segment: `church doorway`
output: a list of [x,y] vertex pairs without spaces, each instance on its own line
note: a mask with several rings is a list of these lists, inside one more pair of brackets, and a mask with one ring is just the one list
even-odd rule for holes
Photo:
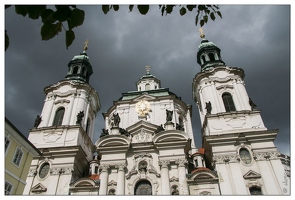
[[139,181],[136,185],[135,188],[134,195],[152,195],[152,187],[150,182],[146,180],[141,180],[143,181]]

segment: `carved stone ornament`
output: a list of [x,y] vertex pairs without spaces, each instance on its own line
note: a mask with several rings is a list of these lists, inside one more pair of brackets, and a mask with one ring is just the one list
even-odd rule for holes
[[168,166],[170,163],[170,161],[168,160],[161,160],[160,159],[159,164],[161,167],[162,168],[168,168]]
[[116,169],[117,167],[118,171],[124,171],[124,169],[125,169],[127,165],[125,164],[116,164],[115,167]]
[[108,186],[117,186],[117,182],[116,182],[113,180],[111,180],[108,184]]
[[254,153],[254,159],[258,161],[267,160],[281,159],[280,158],[280,153],[278,152],[264,152],[262,153]]
[[28,177],[35,177],[37,175],[37,171],[34,169],[30,169],[28,175]]
[[186,159],[178,159],[174,162],[179,165],[177,166],[180,167],[186,167],[184,166],[189,163],[188,162]]
[[108,172],[108,169],[111,167],[108,165],[100,165],[100,167],[99,167],[101,171],[101,173],[104,172]]
[[214,156],[213,158],[213,162],[216,164],[233,163],[239,162],[239,156],[235,155],[230,155],[232,156]]

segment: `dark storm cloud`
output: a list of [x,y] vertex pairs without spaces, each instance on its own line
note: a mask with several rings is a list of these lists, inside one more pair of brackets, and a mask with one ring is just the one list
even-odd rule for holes
[[[67,64],[73,57],[81,52],[86,38],[90,41],[88,52],[94,73],[90,79],[90,83],[99,93],[102,109],[98,112],[95,128],[95,142],[98,138],[104,125],[101,113],[106,112],[113,102],[121,97],[121,93],[136,90],[135,83],[145,72],[145,65],[152,65],[151,73],[161,80],[162,87],[167,88],[179,96],[188,104],[193,105],[192,122],[197,146],[201,147],[200,123],[198,109],[192,99],[192,89],[191,85],[195,74],[199,72],[200,68],[196,61],[197,48],[201,41],[198,31],[194,24],[195,14],[189,13],[181,17],[177,11],[170,15],[162,17],[157,5],[151,8],[147,16],[143,16],[135,10],[128,14],[128,6],[121,6],[118,12],[111,11],[105,16],[99,6],[80,6],[87,14],[84,23],[81,27],[74,29],[76,38],[73,44],[66,51],[64,39],[64,32],[49,41],[41,41],[40,30],[42,23],[38,20],[33,20],[15,14],[14,7],[5,10],[5,26],[10,38],[10,45],[5,54],[5,115],[23,133],[28,136],[28,129],[32,128],[36,115],[42,112],[44,100],[44,87],[63,79],[67,72]],[[230,66],[243,68],[246,74],[245,81],[247,91],[252,100],[257,104],[267,129],[280,129],[275,143],[280,152],[290,154],[290,6],[246,5],[220,6],[223,18],[217,17],[215,21],[210,21],[204,27],[206,38],[216,44],[221,50],[222,57],[226,64]]]

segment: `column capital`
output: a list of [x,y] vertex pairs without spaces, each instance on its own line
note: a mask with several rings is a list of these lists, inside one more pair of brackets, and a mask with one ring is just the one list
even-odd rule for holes
[[117,167],[118,171],[124,171],[124,169],[125,169],[127,165],[125,164],[116,164],[115,167],[116,169]]
[[170,161],[168,160],[161,160],[160,159],[159,164],[161,167],[162,168],[168,168],[168,166],[170,163]]
[[108,169],[111,167],[108,165],[100,165],[100,167],[99,167],[102,173],[103,172],[108,172]]
[[184,166],[189,163],[188,162],[186,159],[178,159],[175,161],[176,165],[177,163],[179,167],[186,167]]

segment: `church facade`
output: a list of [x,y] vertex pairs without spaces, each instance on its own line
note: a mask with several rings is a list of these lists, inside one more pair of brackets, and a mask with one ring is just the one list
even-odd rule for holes
[[103,114],[105,125],[98,140],[93,143],[94,125],[95,116],[100,109],[100,103],[99,96],[89,83],[89,79],[93,72],[87,53],[87,42],[82,53],[76,56],[68,63],[68,72],[65,79],[44,89],[45,93],[44,107],[34,126],[31,130],[28,139],[43,153],[32,160],[23,195],[255,195],[290,195],[290,175],[289,160],[282,157],[274,144],[278,130],[269,130],[265,127],[259,111],[256,106],[248,96],[244,83],[244,69],[227,66],[222,60],[219,48],[202,34],[202,39],[197,55],[197,61],[202,70],[193,77],[192,90],[194,100],[198,106],[202,127],[202,147],[197,148],[194,142],[194,135],[191,121],[192,107],[184,102],[175,94],[167,88],[162,88],[160,80],[150,73],[151,68],[147,67],[146,74],[136,82],[136,90],[123,93],[121,97]]

